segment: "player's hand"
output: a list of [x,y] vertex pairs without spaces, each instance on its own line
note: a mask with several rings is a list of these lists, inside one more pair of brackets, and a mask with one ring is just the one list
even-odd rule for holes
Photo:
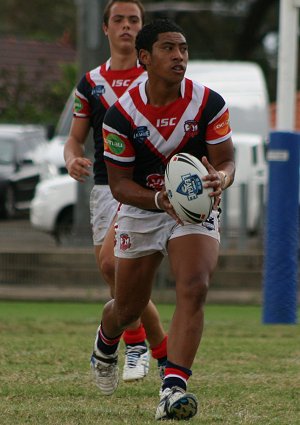
[[174,209],[168,198],[167,193],[164,187],[159,193],[157,200],[158,204],[162,210],[163,210],[169,214],[178,224],[183,225],[183,223],[181,219],[179,218]]
[[91,174],[89,170],[90,167],[91,169],[92,163],[88,158],[81,157],[77,157],[70,161],[67,165],[68,172],[71,177],[80,182],[84,182]]
[[208,188],[212,188],[212,192],[208,195],[215,198],[214,199],[214,203],[213,208],[216,209],[220,203],[222,191],[222,179],[220,174],[209,162],[206,156],[204,156],[201,161],[202,163],[206,168],[209,174],[203,177],[203,181],[205,181],[204,187]]

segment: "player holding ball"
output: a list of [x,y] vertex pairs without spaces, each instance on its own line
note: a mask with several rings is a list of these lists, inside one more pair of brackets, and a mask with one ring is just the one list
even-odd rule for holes
[[[195,395],[187,391],[187,382],[192,374],[192,365],[200,343],[204,324],[204,307],[211,275],[216,267],[219,251],[218,204],[222,191],[232,184],[235,170],[233,146],[227,105],[220,95],[199,83],[184,77],[188,59],[188,46],[183,30],[171,21],[163,19],[144,26],[137,35],[136,46],[139,60],[148,72],[148,80],[121,97],[108,111],[104,119],[103,130],[106,163],[111,190],[115,199],[121,203],[115,228],[116,235],[115,254],[117,264],[116,271],[116,297],[106,304],[103,311],[101,349],[104,355],[114,357],[123,329],[140,317],[150,298],[153,278],[164,255],[168,255],[176,286],[176,305],[169,332],[167,351],[168,359],[155,418],[184,420],[193,417],[197,412],[198,401]],[[201,223],[190,223],[181,219],[171,205],[164,187],[164,175],[167,163],[178,152],[188,153],[201,160],[207,171],[207,175],[203,177],[203,185],[211,190],[210,195],[213,199],[213,208],[209,217]]]

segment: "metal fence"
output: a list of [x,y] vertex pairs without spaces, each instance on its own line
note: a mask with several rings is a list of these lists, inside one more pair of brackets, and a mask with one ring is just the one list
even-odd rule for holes
[[248,224],[248,214],[250,207],[250,203],[255,201],[248,196],[249,186],[246,184],[240,184],[238,187],[238,200],[239,210],[238,219],[234,226],[229,224],[228,213],[229,208],[228,191],[225,191],[222,195],[222,210],[220,218],[222,245],[222,249],[231,248],[242,250],[248,250],[254,247],[258,249],[263,249],[264,230],[266,198],[265,193],[265,185],[261,183],[258,186],[256,203],[257,205],[257,219],[255,223],[255,226],[249,229]]
[[[55,298],[64,295],[69,299],[75,298],[78,293],[84,299],[95,299],[107,296],[106,285],[101,279],[97,268],[92,245],[83,247],[77,242],[72,246],[57,246],[54,239],[49,235],[38,231],[32,228],[28,219],[25,217],[17,220],[9,221],[4,220],[0,221],[0,298],[26,297],[26,293],[30,292],[30,298],[43,297]],[[245,287],[245,282],[249,279],[249,287],[253,286],[257,292],[261,282],[264,223],[264,187],[260,186],[258,191],[259,201],[259,219],[257,223],[255,232],[249,232],[247,225],[247,217],[249,206],[248,185],[241,185],[239,191],[239,215],[234,227],[228,227],[228,198],[225,190],[222,202],[221,225],[221,246],[219,268],[215,274],[217,283],[221,287],[226,279],[226,294],[232,284],[232,293],[237,293],[240,285]],[[161,288],[173,290],[174,284],[168,268],[168,261],[165,260],[157,275],[156,288],[159,292],[160,300],[162,296]]]

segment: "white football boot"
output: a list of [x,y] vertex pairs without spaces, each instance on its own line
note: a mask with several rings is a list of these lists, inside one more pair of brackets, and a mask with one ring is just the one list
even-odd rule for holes
[[148,374],[149,368],[149,352],[146,346],[132,346],[128,345],[126,347],[125,360],[123,372],[123,381],[133,381],[142,379]]
[[104,395],[109,396],[114,393],[117,388],[119,380],[118,357],[118,350],[113,354],[109,355],[105,354],[98,349],[97,345],[99,328],[98,328],[95,341],[94,348],[91,358],[90,363],[91,368],[94,379],[96,384],[101,391]]
[[168,388],[161,392],[160,397],[160,402],[157,408],[155,418],[157,420],[175,419],[176,420],[187,420],[191,418],[196,415],[198,407],[198,403],[197,399],[194,395],[190,393],[186,393],[182,388],[176,387]]

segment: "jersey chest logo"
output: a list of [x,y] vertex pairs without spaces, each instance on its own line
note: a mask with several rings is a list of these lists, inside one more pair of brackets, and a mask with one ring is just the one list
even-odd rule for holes
[[176,117],[173,117],[169,118],[158,118],[156,121],[156,127],[158,128],[163,127],[176,126],[177,120],[177,118]]
[[121,80],[123,79],[116,79],[118,80],[113,80],[111,86],[114,87],[129,87],[129,86],[131,82],[131,80],[129,79]]

